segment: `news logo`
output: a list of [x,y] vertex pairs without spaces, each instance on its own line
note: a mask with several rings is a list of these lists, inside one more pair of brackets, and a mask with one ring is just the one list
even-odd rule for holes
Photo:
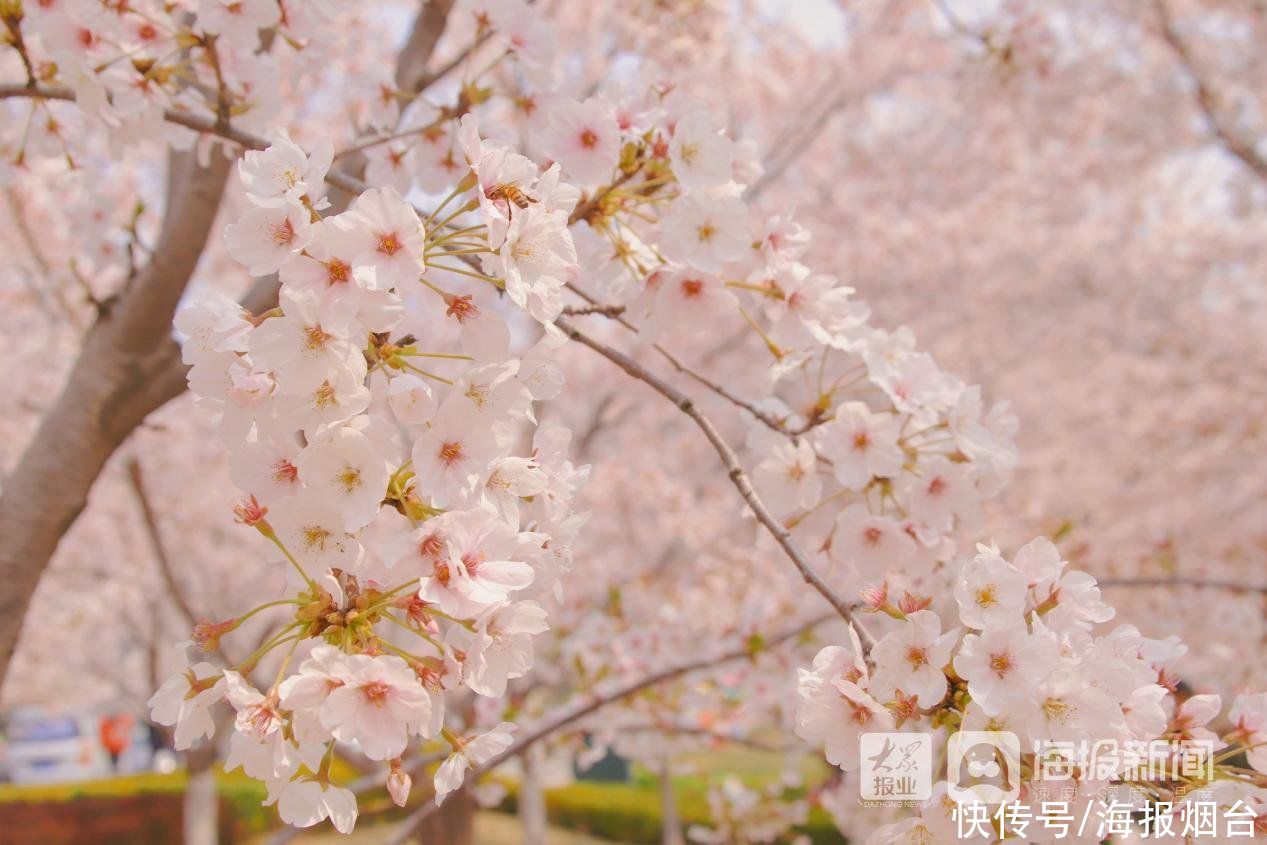
[[932,751],[933,738],[931,734],[912,732],[878,732],[862,734],[860,738],[860,796],[864,803],[901,804],[928,800],[932,793],[933,772]]

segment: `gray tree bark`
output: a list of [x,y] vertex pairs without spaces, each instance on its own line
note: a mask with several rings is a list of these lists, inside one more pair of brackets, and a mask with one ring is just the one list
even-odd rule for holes
[[185,754],[188,779],[183,798],[182,813],[183,845],[219,845],[219,797],[215,777],[216,748],[213,742],[204,745]]
[[662,758],[660,770],[660,789],[662,828],[661,845],[684,845],[681,819],[678,809],[677,800],[673,784],[671,761],[667,755]]
[[415,839],[420,845],[472,845],[474,838],[474,820],[478,805],[467,785],[448,795],[437,811],[428,816],[419,827]]
[[523,774],[518,797],[518,813],[523,831],[523,845],[546,845],[547,816],[545,798],[541,775],[543,753],[541,745],[534,745],[527,750],[521,759],[523,763]]

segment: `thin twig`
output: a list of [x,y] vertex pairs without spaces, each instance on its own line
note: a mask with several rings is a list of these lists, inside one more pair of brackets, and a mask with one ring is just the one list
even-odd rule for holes
[[568,306],[563,308],[562,313],[569,316],[599,315],[609,317],[615,317],[623,314],[625,310],[625,306],[612,304],[607,305],[601,304],[595,304],[584,306]]
[[[686,375],[725,400],[746,411],[776,433],[790,434],[782,422],[757,408],[754,404],[736,396],[697,371],[685,365],[676,356],[661,345],[657,343],[651,346],[658,353],[679,372]],[[623,316],[623,311],[616,313],[608,313],[613,306],[602,303],[574,283],[568,282],[566,288],[590,304],[591,310],[585,311],[576,308],[573,313],[586,313],[607,316],[632,333],[638,334],[638,329]]]

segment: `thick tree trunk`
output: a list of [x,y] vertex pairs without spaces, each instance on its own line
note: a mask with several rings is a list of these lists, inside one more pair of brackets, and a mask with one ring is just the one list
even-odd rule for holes
[[474,838],[474,820],[478,805],[467,786],[447,796],[437,811],[429,815],[418,828],[416,840],[420,845],[472,845]]
[[219,803],[215,777],[216,747],[212,742],[186,753],[188,780],[183,802],[182,824],[184,845],[219,845],[218,819]]
[[541,775],[543,753],[540,746],[531,746],[523,757],[523,774],[518,797],[518,813],[523,831],[523,845],[546,845],[547,816],[545,798]]
[[215,218],[231,163],[215,150],[209,168],[199,168],[189,154],[173,153],[169,158],[170,203],[153,259],[116,300],[103,303],[59,398],[45,416],[18,463],[5,480],[0,501],[0,593],[0,683],[4,679],[22,629],[27,608],[40,577],[60,541],[86,505],[88,493],[109,457],[147,415],[184,390],[184,372],[170,328],[173,314],[202,253]]

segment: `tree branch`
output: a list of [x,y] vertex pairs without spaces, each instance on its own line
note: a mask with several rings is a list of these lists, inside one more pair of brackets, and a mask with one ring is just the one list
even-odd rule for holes
[[1261,179],[1267,180],[1267,159],[1259,154],[1253,141],[1243,136],[1227,124],[1222,116],[1221,98],[1203,76],[1185,42],[1176,29],[1166,0],[1155,0],[1154,4],[1160,23],[1160,31],[1163,40],[1173,53],[1181,66],[1193,82],[1196,90],[1196,101],[1217,142]]
[[569,337],[603,356],[634,378],[644,382],[671,402],[697,425],[714,448],[728,472],[728,476],[761,525],[769,532],[806,581],[831,605],[842,618],[854,626],[863,645],[869,650],[875,641],[857,618],[850,607],[817,572],[786,527],[770,513],[754,489],[736,454],[709,419],[687,395],[655,375],[629,356],[590,337],[560,318],[555,323]]
[[[268,139],[236,128],[231,125],[220,123],[216,118],[200,116],[183,110],[169,108],[164,111],[164,119],[168,122],[180,125],[199,133],[214,136],[231,141],[247,149],[262,150],[268,147],[270,143]],[[75,102],[74,92],[64,86],[34,86],[6,84],[0,86],[0,100],[11,98],[26,98]],[[354,195],[363,192],[368,187],[360,179],[338,170],[330,170],[325,179],[331,185]]]
[[134,456],[127,461],[127,470],[130,483],[138,503],[147,537],[150,543],[160,575],[169,594],[190,630],[198,623],[198,616],[189,603],[183,589],[176,579],[166,547],[161,535],[156,516],[144,486],[143,473],[140,461]]
[[426,67],[447,26],[448,17],[455,0],[425,0],[415,20],[406,43],[399,54],[394,76],[396,85],[403,93],[416,94],[423,90],[433,81],[426,71]]

